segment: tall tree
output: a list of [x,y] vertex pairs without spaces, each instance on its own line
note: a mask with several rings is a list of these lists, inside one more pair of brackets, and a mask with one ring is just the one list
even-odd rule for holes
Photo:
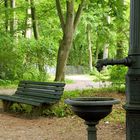
[[87,40],[88,44],[89,56],[89,68],[91,72],[93,70],[92,61],[92,49],[91,36],[91,25],[89,24],[87,24]]
[[[38,24],[37,20],[36,11],[34,0],[30,0],[31,6],[31,12],[32,24],[33,30],[34,38],[38,41],[40,37],[39,36]],[[42,55],[42,50],[40,46],[38,46],[36,51],[37,55],[37,61],[38,69],[40,73],[41,80],[44,80],[46,75],[45,66],[44,59]]]
[[15,16],[16,12],[15,14],[15,9],[16,3],[15,5],[15,0],[10,0],[10,6],[12,13],[11,11],[10,24],[10,32],[13,37],[15,34],[16,23]]
[[25,20],[25,24],[24,37],[27,38],[31,38],[32,32],[32,27],[31,29],[32,22],[31,13],[31,9],[29,5],[30,5],[30,0],[25,0],[28,6],[26,8],[26,13]]
[[55,81],[64,81],[65,77],[65,68],[69,54],[71,46],[72,46],[73,38],[73,36],[75,32],[77,26],[79,22],[80,17],[83,10],[84,5],[86,0],[81,0],[81,3],[80,3],[76,12],[75,14],[74,4],[75,6],[75,0],[66,0],[66,14],[63,14],[62,10],[62,6],[60,2],[60,0],[56,0],[56,5],[57,11],[60,21],[63,34],[63,36],[61,40],[60,41],[58,53],[57,62],[56,70]]
[[34,2],[34,0],[30,0],[31,6],[31,12],[32,24],[34,36],[37,41],[39,39],[39,35],[38,26],[36,14],[36,10]]
[[8,16],[9,18],[8,13],[8,0],[4,0],[5,13],[5,31],[8,32],[8,25],[9,27],[8,22]]

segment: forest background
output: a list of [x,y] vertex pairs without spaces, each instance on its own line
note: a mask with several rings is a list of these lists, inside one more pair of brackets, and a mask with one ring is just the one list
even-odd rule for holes
[[[47,67],[52,67],[56,68],[54,81],[65,81],[65,76],[66,66],[82,66],[85,73],[97,74],[95,66],[98,59],[115,58],[122,58],[127,56],[129,41],[129,0],[60,0],[48,0],[50,1],[42,0],[0,0],[0,84],[2,85],[10,83],[16,83],[20,80],[26,80],[47,81],[50,73],[47,71]],[[108,72],[111,80],[124,80],[124,76],[128,68],[121,66],[109,66],[106,71]]]

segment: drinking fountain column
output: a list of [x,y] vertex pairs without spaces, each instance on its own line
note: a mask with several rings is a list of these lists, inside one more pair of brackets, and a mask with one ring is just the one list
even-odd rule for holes
[[110,65],[121,64],[125,65],[129,67],[126,77],[126,103],[124,106],[124,107],[126,111],[126,140],[140,140],[140,0],[131,0],[130,7],[130,43],[128,57],[124,59],[118,60],[102,60],[98,61],[97,66],[97,67],[100,71],[102,67],[104,65]]
[[131,57],[133,62],[129,68],[126,78],[126,103],[124,107],[126,111],[126,139],[129,140],[140,140],[140,0],[131,0],[131,6],[130,25],[130,41],[129,56]]
[[97,140],[97,131],[96,124],[97,126],[98,122],[87,122],[86,120],[85,124],[87,125],[88,139],[89,140]]

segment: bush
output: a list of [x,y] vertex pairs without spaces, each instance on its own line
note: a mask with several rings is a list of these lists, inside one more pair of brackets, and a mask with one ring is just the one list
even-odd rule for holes
[[53,106],[49,109],[45,109],[42,114],[42,115],[46,116],[50,116],[63,117],[70,115],[74,114],[73,113],[70,108],[67,104],[66,105],[62,99],[60,102],[60,103]]
[[127,72],[128,68],[124,66],[113,66],[110,71],[110,78],[112,82],[117,82],[124,83],[125,81],[125,76]]
[[16,39],[7,34],[2,34],[0,38],[0,79],[3,80],[10,80],[8,81],[21,80],[25,79],[34,80],[45,81],[48,77],[47,73],[46,75],[45,65],[50,65],[48,66],[55,65],[56,55],[56,47],[50,44],[46,44],[48,43],[45,39],[41,39],[37,41],[34,39],[24,39],[18,38],[18,42],[14,40]]
[[[116,88],[103,88],[99,89],[91,89],[80,91],[82,90],[69,91],[65,91],[61,99],[58,104],[52,105],[54,106],[46,107],[42,108],[41,115],[45,116],[49,116],[64,117],[69,115],[73,115],[73,113],[70,106],[64,103],[64,100],[69,98],[73,98],[81,96],[81,97],[84,96],[90,97],[95,96],[99,96],[99,94],[107,96],[106,95],[106,94],[116,92]],[[31,105],[19,104],[14,103],[11,107],[11,110],[15,112],[19,112],[32,116],[33,110],[32,106]],[[123,91],[125,90],[121,91],[121,92],[125,92]]]
[[100,81],[108,81],[110,77],[109,74],[108,70],[106,69],[105,69],[100,72],[98,72],[95,68],[91,73],[90,71],[90,75],[95,76],[93,78],[94,82],[97,81],[95,82]]
[[20,112],[28,114],[31,114],[32,110],[33,109],[31,105],[24,104],[14,103],[13,104],[10,108],[12,111],[16,112]]

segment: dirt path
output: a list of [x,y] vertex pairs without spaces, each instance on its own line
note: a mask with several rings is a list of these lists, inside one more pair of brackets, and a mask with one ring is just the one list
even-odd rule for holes
[[[87,138],[86,126],[84,124],[83,120],[82,120],[75,116],[74,117],[60,118],[41,118],[32,120],[28,120],[24,118],[18,118],[13,116],[9,116],[9,114],[0,114],[0,140],[86,140]],[[125,140],[124,128],[125,127],[118,124],[106,124],[102,121],[98,126],[98,140]]]
[[[71,117],[63,118],[53,118],[41,117],[37,119],[32,119],[30,120],[21,116],[12,114],[5,113],[1,111],[0,112],[0,140],[86,140],[87,138],[86,126],[84,124],[83,120],[82,120],[75,116]],[[125,140],[125,126],[117,123],[114,124],[112,123],[101,122],[98,126],[98,140]],[[65,90],[70,90],[88,88],[96,86],[95,83],[92,82],[88,76],[73,76],[75,77],[69,76],[69,78],[72,78],[75,82],[72,84],[66,85]],[[15,89],[2,89],[1,88],[0,93],[10,94],[14,93]]]
[[66,78],[74,81],[73,82],[72,84],[68,84],[65,86],[65,90],[73,90],[77,89],[80,90],[90,88],[96,88],[105,86],[109,84],[110,83],[105,82],[107,83],[103,82],[105,83],[99,82],[94,82],[89,75],[67,75]]

